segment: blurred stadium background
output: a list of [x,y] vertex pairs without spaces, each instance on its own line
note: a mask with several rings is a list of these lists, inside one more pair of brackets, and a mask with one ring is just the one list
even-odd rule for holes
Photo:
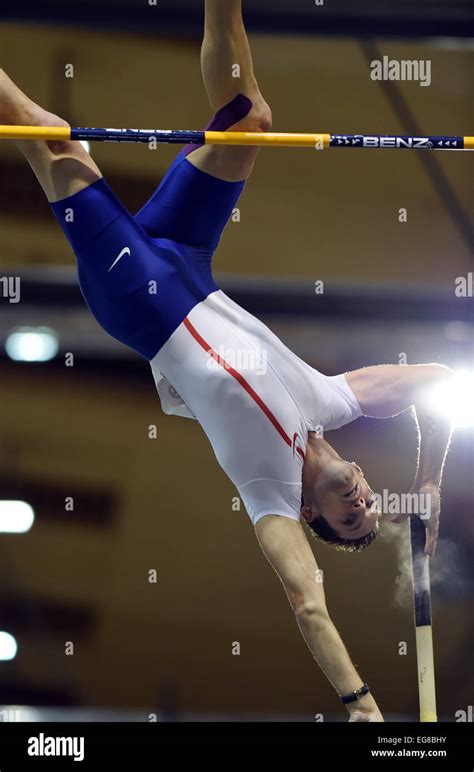
[[[232,508],[236,491],[216,463],[206,438],[195,423],[162,415],[148,364],[105,335],[88,312],[76,284],[74,259],[31,172],[12,144],[0,143],[0,277],[21,277],[21,303],[0,296],[0,499],[29,501],[36,517],[28,532],[0,534],[0,631],[16,639],[17,654],[0,662],[0,703],[21,706],[21,719],[146,719],[151,712],[162,719],[283,720],[345,720],[336,696],[306,650],[278,581],[259,550],[248,516]],[[262,319],[301,357],[329,374],[382,362],[441,362],[457,368],[473,368],[472,231],[472,158],[461,153],[322,152],[267,149],[261,154],[254,177],[240,201],[240,222],[229,223],[214,264],[223,290]],[[273,111],[275,131],[305,131],[473,134],[472,43],[467,2],[329,2],[249,0],[244,3],[258,78]],[[210,118],[199,67],[203,1],[164,0],[155,6],[133,0],[25,1],[15,7],[1,5],[0,65],[34,99],[76,125],[200,129]],[[332,617],[388,719],[417,718],[417,682],[412,605],[405,587],[400,595],[400,531],[391,527],[379,543],[361,556],[342,556],[314,543]],[[435,659],[440,717],[450,721],[472,701],[474,632],[472,623],[473,531],[473,432],[462,428],[455,437],[445,473],[441,542],[433,576]],[[339,452],[363,465],[376,490],[407,491],[412,483],[417,439],[407,415],[391,422],[361,421],[332,437]],[[157,186],[177,149],[111,144],[91,148],[106,178],[132,212],[137,210]],[[385,55],[397,59],[431,59],[433,84],[372,82],[368,63]],[[48,362],[15,362],[4,349],[12,332],[49,327],[60,348]],[[471,277],[471,297],[456,297],[455,281]],[[148,426],[157,424],[157,440],[148,440]],[[64,366],[66,353],[74,353],[75,367]],[[241,656],[232,656],[232,642],[241,642]],[[74,64],[74,78],[64,77],[67,63]],[[316,281],[324,281],[324,295],[315,294]],[[399,222],[399,208],[407,209],[407,223]],[[74,498],[74,512],[64,508],[67,497]],[[74,656],[65,654],[67,642],[74,642]],[[398,653],[403,640],[408,644],[406,657]],[[157,583],[147,581],[155,568]]]

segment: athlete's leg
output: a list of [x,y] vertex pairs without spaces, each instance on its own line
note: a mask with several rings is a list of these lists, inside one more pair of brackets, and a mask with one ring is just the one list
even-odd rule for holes
[[[50,202],[54,202],[75,194],[101,178],[101,173],[92,159],[79,142],[59,141],[39,141],[26,140],[15,142],[27,159]],[[65,121],[35,104],[14,84],[4,71],[0,69],[0,123],[7,125],[25,125],[68,126]]]
[[[190,145],[180,152],[155,193],[136,215],[135,219],[151,238],[164,238],[202,249],[202,269],[210,269],[210,261],[232,212],[252,171],[259,149],[250,147],[210,146],[201,147]],[[202,49],[202,74],[211,105],[216,114],[209,126],[218,130],[267,131],[271,126],[271,112],[260,92],[255,78],[250,50],[242,19],[241,0],[206,0],[205,34]],[[240,67],[239,78],[234,78],[236,64]]]
[[[147,235],[113,193],[90,156],[78,142],[22,141],[17,143],[31,165],[77,258],[79,283],[88,306],[99,323],[108,333],[150,360],[173,329],[173,319],[166,315],[158,303],[159,299],[149,292],[149,283],[153,282],[164,288],[162,292],[171,294],[166,263],[157,252]],[[0,123],[24,125],[65,125],[64,121],[39,107],[26,97],[4,73],[0,71]],[[181,301],[185,309],[193,304],[193,298],[186,297]]]
[[[242,0],[205,0],[205,31],[201,55],[201,64],[204,83],[213,112],[218,112],[240,95],[244,95],[252,103],[251,108],[244,118],[226,127],[230,130],[239,131],[268,131],[271,127],[271,112],[259,89],[254,72],[251,52],[242,16]],[[249,178],[260,148],[248,147],[217,146],[207,146],[196,149],[187,159],[198,168],[221,179],[231,181],[239,181]],[[235,77],[237,64],[239,68],[239,77]]]

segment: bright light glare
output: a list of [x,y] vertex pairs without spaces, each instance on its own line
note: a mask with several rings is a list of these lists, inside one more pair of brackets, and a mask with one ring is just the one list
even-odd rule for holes
[[427,400],[427,407],[432,410],[433,414],[442,415],[450,418],[455,428],[466,428],[474,426],[474,373],[470,372],[457,372],[455,377],[448,383],[441,384],[433,388]]
[[43,719],[38,709],[36,709],[29,706],[13,704],[7,705],[0,705],[0,722],[3,715],[3,721],[14,722],[12,721],[23,722],[39,722]]
[[89,154],[90,154],[90,144],[88,141],[84,140],[85,141],[80,141],[80,143]]
[[6,352],[11,359],[15,361],[32,362],[41,362],[48,361],[54,358],[58,352],[59,346],[57,338],[53,331],[46,328],[19,328],[8,336],[5,345]]
[[5,661],[14,659],[16,655],[18,648],[16,640],[13,636],[6,632],[0,631],[0,661]]
[[12,500],[13,501],[0,501],[0,532],[5,533],[24,533],[30,530],[34,522],[34,512],[31,506],[25,502]]

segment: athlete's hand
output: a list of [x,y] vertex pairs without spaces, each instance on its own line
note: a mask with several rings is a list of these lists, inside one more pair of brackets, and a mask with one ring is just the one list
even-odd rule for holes
[[[435,483],[425,483],[421,485],[415,484],[410,491],[410,494],[416,494],[419,505],[419,511],[417,513],[424,525],[426,530],[425,553],[431,557],[435,555],[439,531],[440,509],[440,493],[439,486]],[[399,524],[403,522],[410,516],[407,512],[398,516],[391,521],[394,523]]]
[[349,722],[384,722],[384,719],[375,701],[371,695],[368,694],[358,700],[348,704],[347,708],[350,715]]
[[350,716],[349,722],[384,722],[383,716],[377,708],[374,712],[357,711],[353,711]]

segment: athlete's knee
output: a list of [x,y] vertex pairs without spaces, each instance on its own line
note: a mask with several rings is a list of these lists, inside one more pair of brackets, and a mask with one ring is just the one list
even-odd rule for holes
[[259,103],[253,104],[252,108],[248,114],[239,125],[239,130],[244,131],[256,131],[267,132],[271,130],[272,126],[272,113],[268,104],[263,100]]

